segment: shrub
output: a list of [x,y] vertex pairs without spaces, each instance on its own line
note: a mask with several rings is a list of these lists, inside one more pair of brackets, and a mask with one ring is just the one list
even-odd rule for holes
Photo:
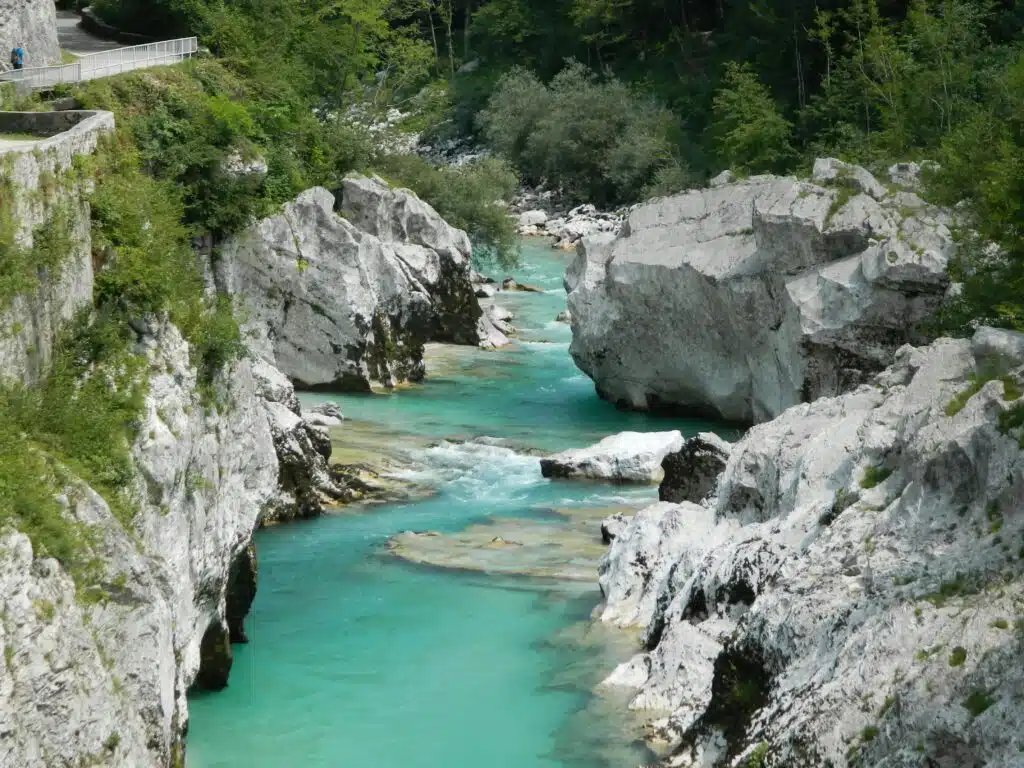
[[957,667],[961,666],[966,662],[967,652],[965,648],[961,646],[958,646],[953,649],[949,659],[949,665],[953,667]]
[[547,179],[560,183],[571,197],[604,204],[637,200],[662,167],[674,164],[670,138],[676,122],[667,110],[616,79],[602,80],[580,62],[570,61],[546,86],[533,73],[517,67],[509,72],[499,82],[478,120],[488,143],[521,170],[532,182]]

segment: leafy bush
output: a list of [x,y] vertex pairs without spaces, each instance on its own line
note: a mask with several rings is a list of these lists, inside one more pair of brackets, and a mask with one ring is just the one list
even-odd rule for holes
[[466,231],[473,242],[475,259],[480,262],[493,261],[505,267],[514,266],[518,259],[518,239],[514,225],[504,205],[497,203],[511,199],[517,185],[517,176],[503,161],[487,158],[459,167],[435,168],[417,156],[403,155],[388,155],[376,160],[377,171],[391,183],[410,189],[430,205],[451,224]]
[[638,200],[646,186],[653,182],[659,169],[673,164],[670,137],[676,122],[666,110],[614,78],[603,81],[581,63],[572,60],[545,86],[532,72],[516,67],[502,78],[478,119],[488,143],[533,181],[547,179],[562,185],[570,196],[600,204]]

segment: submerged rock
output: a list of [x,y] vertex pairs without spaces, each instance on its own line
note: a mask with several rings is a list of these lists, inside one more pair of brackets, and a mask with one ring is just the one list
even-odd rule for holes
[[625,432],[605,438],[589,448],[569,450],[540,460],[543,477],[556,478],[586,478],[628,483],[654,483],[661,478],[661,464],[666,455],[682,448],[683,440],[681,433],[677,431],[653,433]]
[[453,569],[484,572],[492,574],[527,576],[567,582],[592,582],[605,546],[602,540],[603,520],[613,509],[570,508],[557,510],[558,516],[554,521],[525,518],[499,518],[452,533],[406,531],[390,538],[386,547],[390,554],[411,562]]
[[991,359],[988,349],[1015,349],[1015,334],[981,328],[973,341],[941,339],[925,348],[901,347],[892,366],[852,393],[795,406],[734,443],[714,496],[706,505],[659,503],[638,513],[615,538],[601,565],[602,618],[610,623],[644,628],[644,650],[609,676],[606,685],[632,690],[631,708],[655,712],[649,733],[669,750],[664,766],[744,766],[753,754],[770,756],[769,765],[973,766],[1017,764],[1024,723],[1024,673],[1012,624],[1024,600],[1024,565],[1017,546],[1024,533],[1024,407],[1016,397],[1024,378],[1024,353],[1003,357],[999,377],[979,387],[974,381]]
[[432,340],[476,345],[480,312],[470,280],[470,242],[465,233],[448,225],[434,210],[406,190],[392,190],[379,180],[356,176],[346,178],[336,197],[323,188],[308,189],[274,215],[225,242],[215,268],[217,286],[224,292],[242,296],[253,321],[265,324],[278,368],[299,386],[366,391],[373,382],[387,386],[423,378],[422,344]]
[[685,501],[700,503],[715,491],[719,475],[724,470],[731,451],[731,445],[712,433],[701,433],[686,441],[681,450],[667,455],[662,463],[664,476],[659,488],[659,500],[677,503]]
[[573,327],[572,356],[603,397],[633,409],[678,409],[745,424],[770,419],[797,403],[850,390],[889,364],[897,347],[915,338],[913,328],[937,310],[948,284],[946,265],[954,250],[950,216],[906,192],[890,194],[864,170],[829,159],[817,165],[820,184],[773,176],[759,176],[654,201],[633,209],[621,236],[584,238],[565,278]]

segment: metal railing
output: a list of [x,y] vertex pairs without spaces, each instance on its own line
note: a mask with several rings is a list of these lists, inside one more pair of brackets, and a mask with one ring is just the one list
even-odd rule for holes
[[196,36],[111,50],[81,56],[73,63],[53,66],[33,67],[0,73],[0,80],[16,83],[29,89],[42,89],[65,83],[76,83],[114,75],[130,71],[164,65],[174,64],[191,57],[199,49]]

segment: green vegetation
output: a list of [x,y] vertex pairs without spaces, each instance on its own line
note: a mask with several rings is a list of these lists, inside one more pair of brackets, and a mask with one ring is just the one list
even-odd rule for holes
[[976,718],[996,703],[997,699],[991,696],[985,690],[977,690],[972,693],[962,702],[962,706],[968,711],[972,718]]
[[952,651],[949,660],[949,666],[956,667],[962,666],[965,662],[967,657],[967,650],[961,646],[956,646]]
[[991,627],[1004,630],[1009,628],[1009,624],[1007,620],[1002,618],[998,618],[992,622]]
[[865,470],[864,475],[859,484],[862,489],[872,489],[885,481],[892,474],[893,470],[888,468],[871,466]]
[[955,598],[976,595],[981,591],[981,586],[968,580],[965,576],[959,574],[952,580],[943,582],[937,592],[922,597],[921,599],[926,600],[938,608],[944,607],[948,601]]
[[[462,132],[481,135],[529,180],[545,179],[597,204],[626,202],[683,188],[729,166],[739,173],[806,171],[813,156],[836,156],[880,171],[893,161],[935,159],[940,169],[929,174],[927,196],[940,203],[959,203],[970,221],[954,273],[965,289],[940,319],[945,330],[968,334],[978,322],[1024,329],[1024,230],[1020,226],[1020,202],[1024,194],[1024,52],[1021,11],[1013,3],[982,0],[920,0],[897,4],[866,0],[715,4],[684,0],[367,0],[356,3],[316,0],[95,0],[96,11],[119,26],[162,35],[195,32],[250,93],[229,102],[261,106],[248,110],[255,132],[225,103],[214,109],[246,143],[270,139],[268,160],[275,180],[257,199],[281,199],[290,183],[349,142],[318,144],[322,157],[303,148],[332,115],[356,106],[372,111],[395,105],[422,109],[408,127],[427,128],[433,138]],[[190,211],[212,208],[231,219],[243,210],[220,199],[215,184],[189,203]],[[282,143],[273,124],[286,127],[296,141]],[[838,211],[850,190],[840,187],[833,202]]]
[[768,742],[760,742],[748,755],[744,764],[744,768],[766,768],[767,764],[767,759],[770,752],[770,748]]
[[502,77],[478,121],[489,143],[517,166],[530,181],[557,180],[573,198],[586,199],[600,205],[635,200],[663,168],[679,164],[671,154],[673,121],[669,112],[614,78],[602,80],[578,61],[569,61],[547,86],[526,69],[514,68]]
[[860,737],[862,742],[868,743],[874,740],[879,735],[879,729],[874,726],[866,726],[861,732]]

